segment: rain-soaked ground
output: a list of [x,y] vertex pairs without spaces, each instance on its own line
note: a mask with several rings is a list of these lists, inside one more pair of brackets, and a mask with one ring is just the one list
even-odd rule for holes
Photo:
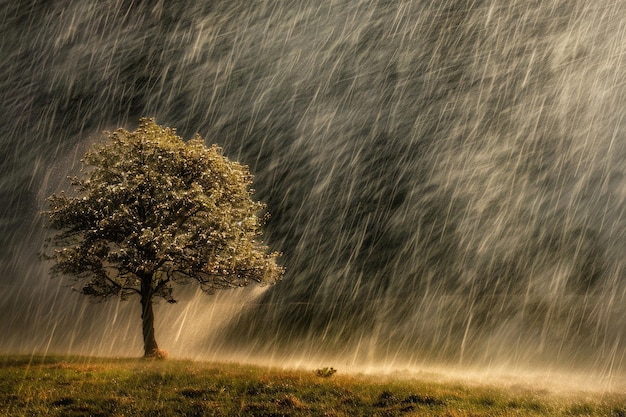
[[177,306],[157,305],[157,339],[175,357],[336,365],[343,368],[426,369],[437,362],[457,369],[568,370],[614,382],[625,372],[626,334],[626,181],[625,110],[626,3],[617,1],[549,0],[407,0],[233,1],[33,0],[0,3],[0,335],[0,352],[45,352],[132,356],[141,354],[140,310],[136,301],[93,304],[48,275],[37,255],[45,235],[38,215],[46,196],[67,186],[64,177],[79,173],[82,153],[106,130],[135,127],[140,116],[150,116],[187,138],[198,132],[210,143],[218,143],[229,157],[249,165],[255,176],[256,196],[272,215],[264,239],[272,250],[281,250],[287,274],[278,285],[207,296],[190,291]]

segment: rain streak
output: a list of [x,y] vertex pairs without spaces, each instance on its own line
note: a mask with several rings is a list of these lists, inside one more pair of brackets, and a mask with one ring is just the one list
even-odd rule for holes
[[84,151],[108,130],[136,127],[140,117],[153,117],[188,140],[196,133],[222,147],[229,158],[247,164],[254,175],[255,198],[267,204],[266,245],[283,253],[284,279],[274,286],[243,289],[207,297],[190,290],[181,304],[158,304],[157,332],[173,357],[286,364],[331,364],[337,367],[407,369],[438,364],[465,367],[544,368],[595,372],[606,378],[626,372],[626,70],[626,3],[618,1],[548,0],[408,0],[232,1],[30,0],[0,4],[0,104],[0,335],[0,352],[91,354],[109,356],[138,356],[142,349],[138,306],[118,300],[96,305],[71,290],[63,279],[51,279],[38,255],[46,235],[40,215],[48,195],[68,187],[67,176],[80,174]]

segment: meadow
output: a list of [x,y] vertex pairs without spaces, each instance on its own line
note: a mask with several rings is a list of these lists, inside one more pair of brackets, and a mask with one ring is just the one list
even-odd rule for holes
[[342,374],[341,369],[334,373],[328,368],[313,370],[288,370],[230,363],[212,363],[181,360],[156,360],[53,356],[6,356],[0,356],[0,415],[5,416],[274,416],[520,416],[626,416],[626,394],[593,392],[565,392],[519,385],[506,387],[486,384],[433,380],[425,376],[400,377],[393,375]]

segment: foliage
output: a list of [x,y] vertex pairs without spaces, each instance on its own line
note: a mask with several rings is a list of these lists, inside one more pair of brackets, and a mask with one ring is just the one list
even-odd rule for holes
[[106,144],[93,146],[82,161],[88,168],[82,178],[73,178],[71,183],[76,195],[55,194],[48,198],[49,210],[45,212],[49,227],[58,231],[48,242],[56,249],[45,257],[55,262],[51,268],[52,275],[72,276],[80,292],[98,300],[116,296],[124,299],[137,293],[141,296],[145,315],[151,314],[151,299],[159,296],[170,302],[176,302],[174,295],[175,284],[197,283],[208,294],[220,289],[247,285],[251,282],[271,283],[281,278],[283,270],[276,262],[279,253],[267,253],[267,247],[260,242],[263,204],[252,200],[252,176],[246,166],[228,160],[217,146],[206,147],[200,135],[186,142],[176,135],[175,130],[157,125],[154,120],[143,118],[134,133],[121,129],[109,135]]

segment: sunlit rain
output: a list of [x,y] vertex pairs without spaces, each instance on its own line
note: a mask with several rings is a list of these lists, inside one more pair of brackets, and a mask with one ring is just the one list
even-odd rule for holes
[[254,176],[255,196],[271,215],[264,229],[264,244],[283,253],[284,279],[273,285],[202,294],[192,286],[180,289],[180,303],[155,305],[159,342],[173,357],[315,367],[327,364],[353,370],[445,369],[530,373],[538,369],[592,375],[609,385],[623,379],[626,363],[626,2],[607,0],[476,0],[163,1],[103,0],[28,1],[0,3],[0,104],[0,352],[141,356],[141,310],[137,302],[114,299],[97,304],[73,290],[63,278],[51,278],[39,254],[47,234],[40,215],[48,195],[69,188],[67,177],[82,173],[81,160],[89,146],[117,128],[135,129],[140,117],[153,117],[188,140],[198,132],[208,144],[216,143],[228,158],[247,165]]

